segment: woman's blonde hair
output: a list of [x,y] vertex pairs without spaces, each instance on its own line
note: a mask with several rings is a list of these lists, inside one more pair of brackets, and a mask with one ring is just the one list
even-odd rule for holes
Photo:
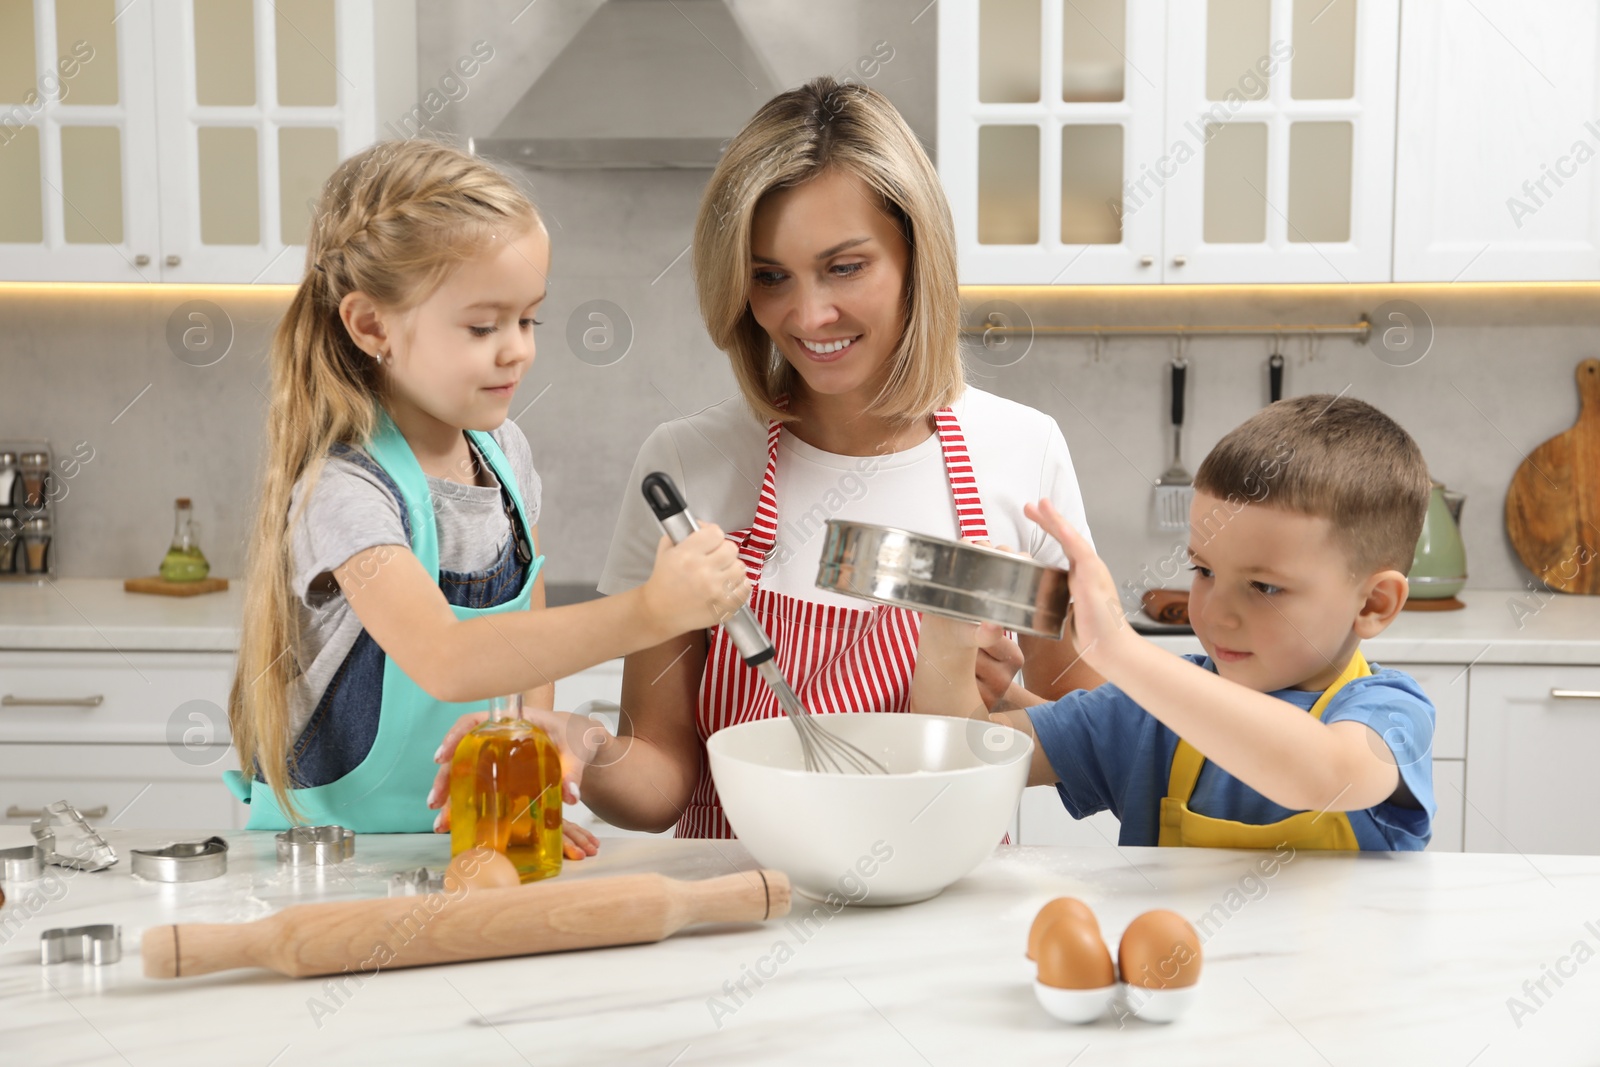
[[275,332],[270,351],[271,393],[267,416],[267,446],[258,493],[260,502],[248,565],[240,649],[228,707],[232,738],[247,779],[259,768],[283,811],[295,822],[301,817],[289,798],[292,750],[288,689],[300,676],[298,599],[292,587],[289,542],[291,494],[296,482],[304,476],[301,504],[308,499],[330,447],[337,442],[360,445],[372,437],[384,388],[377,361],[354,344],[341,319],[340,302],[348,294],[359,290],[385,309],[406,310],[425,300],[457,265],[482,253],[494,237],[513,241],[541,221],[535,208],[513,181],[492,166],[448,146],[422,139],[379,143],[345,160],[324,183],[310,229],[305,276]]
[[760,199],[773,189],[797,186],[832,168],[850,173],[876,192],[910,245],[910,267],[906,286],[905,325],[886,382],[868,411],[898,423],[922,418],[953,400],[965,386],[959,342],[960,311],[956,252],[951,214],[936,172],[916,138],[892,104],[879,93],[863,85],[821,77],[769,100],[729,143],[702,198],[694,237],[694,268],[701,312],[711,338],[728,356],[747,402],[762,418],[786,420],[796,417],[777,407],[778,398],[792,391],[797,376],[752,314],[749,303],[752,219]]

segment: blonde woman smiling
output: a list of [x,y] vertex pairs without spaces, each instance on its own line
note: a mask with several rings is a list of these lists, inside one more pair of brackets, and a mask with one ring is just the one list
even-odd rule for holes
[[[921,616],[834,595],[814,587],[826,518],[835,517],[1023,547],[1044,562],[1066,566],[1063,551],[1023,516],[1023,504],[1048,496],[1078,530],[1087,530],[1077,481],[1062,434],[1050,416],[965,385],[959,348],[958,284],[951,218],[935,170],[897,110],[876,91],[823,78],[772,99],[730,143],[704,194],[694,237],[694,266],[702,315],[713,341],[729,356],[743,395],[657,428],[643,445],[627,484],[600,591],[616,595],[647,580],[661,533],[638,488],[645,473],[663,470],[678,483],[697,518],[732,532],[753,589],[750,606],[776,646],[779,666],[812,712],[907,711]],[[773,697],[720,630],[694,632],[626,657],[619,737],[576,721],[566,733],[582,770],[582,798],[613,825],[701,837],[732,837],[703,757],[706,737],[725,726],[782,714]],[[1069,643],[1023,638],[1024,676],[1031,693],[1052,695],[1099,683]],[[1015,669],[1016,649],[1005,642],[984,679],[986,699],[999,698]]]

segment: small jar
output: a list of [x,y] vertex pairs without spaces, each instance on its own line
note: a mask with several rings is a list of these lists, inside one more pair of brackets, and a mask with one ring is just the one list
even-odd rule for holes
[[20,546],[21,542],[21,529],[17,519],[9,515],[0,517],[0,576],[17,574],[21,566]]
[[39,509],[44,507],[46,498],[50,461],[48,451],[22,452],[20,459],[20,469],[22,488],[22,498],[19,503],[31,509]]
[[17,456],[15,452],[7,451],[0,451],[0,509],[9,508],[13,503],[16,484],[19,474],[17,467]]
[[36,518],[25,522],[22,537],[26,573],[40,575],[47,574],[50,569],[52,535],[50,521],[45,518]]

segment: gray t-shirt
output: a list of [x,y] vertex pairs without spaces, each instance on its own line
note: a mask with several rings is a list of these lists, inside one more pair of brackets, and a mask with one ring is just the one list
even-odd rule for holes
[[[358,553],[380,545],[409,545],[397,500],[381,480],[350,460],[330,458],[319,475],[304,511],[299,513],[304,479],[293,488],[290,514],[298,516],[290,537],[293,590],[298,599],[303,674],[289,685],[290,741],[297,739],[363,627],[330,574]],[[429,476],[426,480],[432,496],[438,536],[440,569],[455,572],[485,570],[497,559],[511,534],[493,469],[484,464],[491,486],[466,485]],[[490,434],[510,461],[530,526],[538,523],[542,483],[534,467],[530,447],[520,428],[508,420]]]

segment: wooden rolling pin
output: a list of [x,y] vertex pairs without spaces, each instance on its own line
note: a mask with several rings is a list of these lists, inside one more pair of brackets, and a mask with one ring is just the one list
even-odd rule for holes
[[659,941],[687,925],[702,922],[757,922],[789,913],[791,885],[782,871],[759,870],[698,881],[674,880],[658,874],[642,874],[418,896],[292,906],[262,920],[236,924],[178,924],[147,928],[141,941],[145,976],[170,979],[244,967],[263,967],[291,977],[357,972]]

